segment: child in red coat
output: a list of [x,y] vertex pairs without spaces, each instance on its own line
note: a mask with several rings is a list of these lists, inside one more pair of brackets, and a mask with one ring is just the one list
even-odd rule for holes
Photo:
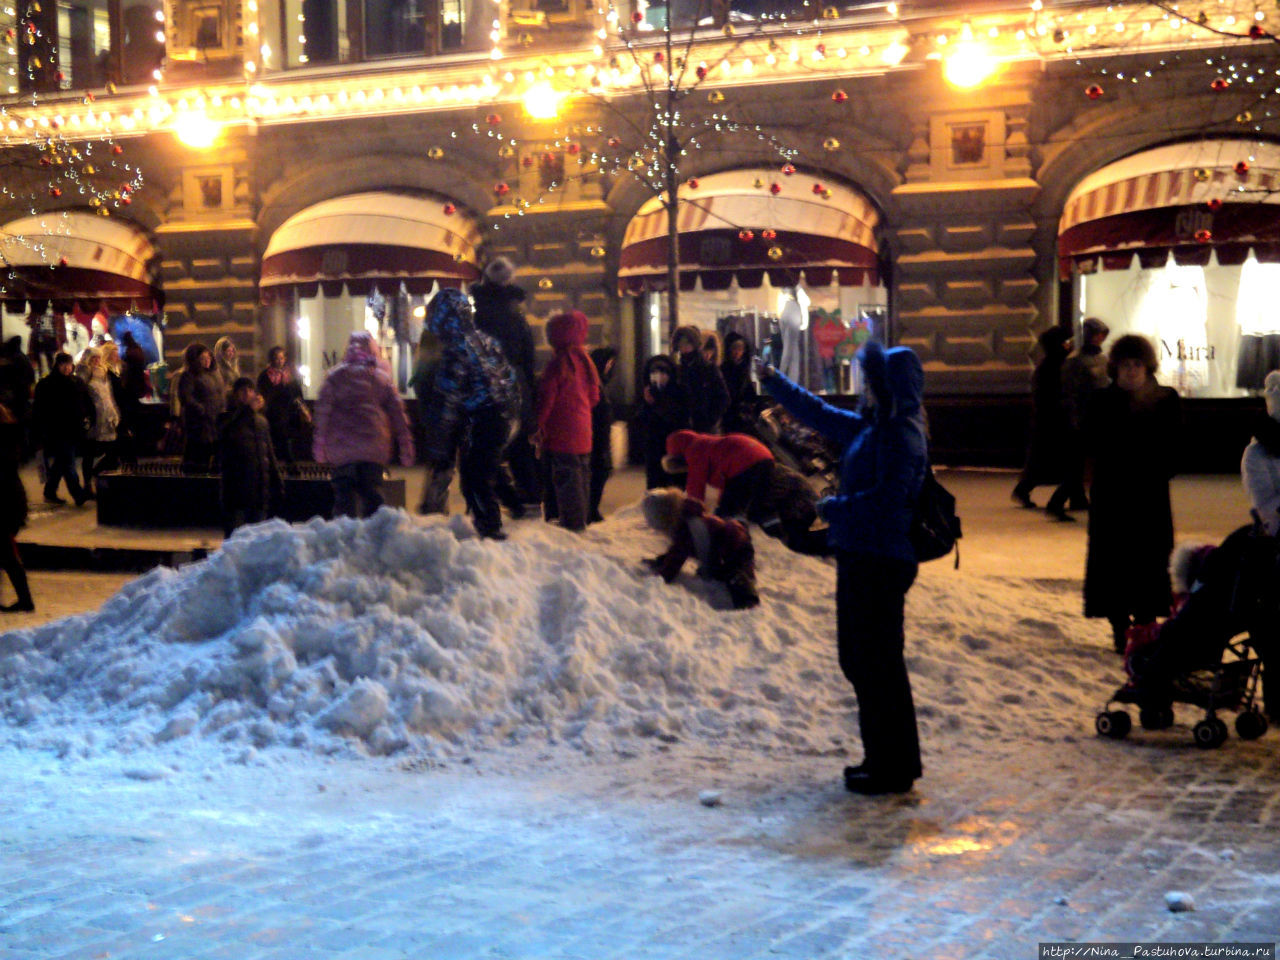
[[546,327],[547,340],[554,350],[554,357],[543,372],[538,384],[537,429],[533,439],[541,455],[549,460],[551,482],[561,525],[573,531],[584,530],[587,522],[588,502],[589,457],[592,447],[592,409],[600,399],[600,382],[595,366],[584,348],[589,322],[582,312],[572,311],[551,316]]
[[670,548],[660,556],[644,560],[650,569],[669,583],[674,581],[686,561],[693,556],[698,562],[698,575],[726,583],[734,608],[741,609],[757,606],[760,602],[755,583],[754,568],[754,550],[749,533],[741,522],[707,514],[702,503],[673,488],[647,491],[642,504],[646,520],[651,527],[671,537]]

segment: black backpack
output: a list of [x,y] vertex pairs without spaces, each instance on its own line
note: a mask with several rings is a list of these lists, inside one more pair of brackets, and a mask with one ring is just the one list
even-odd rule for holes
[[954,549],[956,554],[954,567],[958,570],[959,562],[958,540],[962,537],[961,523],[956,511],[956,499],[936,478],[931,465],[927,465],[924,479],[915,506],[909,537],[918,562],[927,562],[944,557]]

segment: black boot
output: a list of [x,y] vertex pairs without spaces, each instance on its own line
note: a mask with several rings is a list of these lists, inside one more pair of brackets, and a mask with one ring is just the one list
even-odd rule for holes
[[19,567],[9,570],[9,575],[17,596],[15,603],[0,607],[0,612],[12,613],[23,612],[33,612],[35,608],[31,594],[25,569]]

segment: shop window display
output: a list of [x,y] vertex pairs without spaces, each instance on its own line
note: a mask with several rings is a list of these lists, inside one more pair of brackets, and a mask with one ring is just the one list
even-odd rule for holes
[[1148,336],[1156,346],[1159,363],[1156,377],[1188,398],[1226,398],[1244,396],[1260,390],[1267,371],[1280,368],[1280,320],[1273,307],[1280,290],[1280,264],[1261,262],[1251,255],[1241,264],[1219,264],[1215,256],[1204,266],[1168,263],[1145,270],[1136,260],[1129,268],[1077,275],[1077,321],[1086,316],[1099,316],[1109,324],[1113,338],[1130,332]]

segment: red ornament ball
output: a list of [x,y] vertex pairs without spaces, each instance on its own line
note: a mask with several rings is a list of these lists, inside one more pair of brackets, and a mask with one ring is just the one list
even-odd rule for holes
[[1210,84],[1211,89],[1216,92],[1221,92],[1229,88],[1229,83],[1224,77],[1217,77]]
[[1251,25],[1248,33],[1250,38],[1255,40],[1267,37],[1267,34],[1264,28],[1259,24],[1256,23]]
[[444,212],[446,216],[451,216],[455,214],[457,209],[453,203],[446,203],[443,208],[443,212]]
[[815,182],[812,187],[813,194],[817,195],[821,195],[825,189],[824,185],[818,182]]
[[632,22],[638,24],[643,21],[644,17],[643,13],[639,11],[632,12],[631,18]]
[[769,189],[772,194],[776,195],[780,193],[782,189],[780,184],[776,182],[770,183]]
[[61,82],[65,79],[65,75],[63,71],[60,70],[55,72],[55,81]]
[[132,201],[129,196],[122,196],[120,201],[122,205],[131,205]]
[[1102,97],[1104,93],[1103,88],[1097,84],[1092,84],[1086,88],[1085,95],[1092,100],[1096,100]]
[[826,47],[824,43],[820,43],[815,46],[816,52],[820,55],[825,55],[826,51]]
[[504,196],[510,192],[510,186],[505,182],[500,182],[494,185],[494,193],[499,196]]
[[522,159],[522,165],[526,167],[532,167],[534,163],[534,158],[530,155],[525,155]]
[[615,149],[621,146],[622,142],[620,137],[615,136],[610,136],[606,142],[608,147],[612,149]]
[[738,233],[738,239],[743,242],[749,242],[754,239],[754,235],[752,231],[748,229],[741,229]]
[[1214,198],[1207,201],[1206,205],[1209,210],[1215,212],[1221,209],[1223,202],[1220,198]]
[[781,169],[782,174],[786,176],[791,176],[797,171],[793,164],[787,163],[782,166]]
[[831,100],[836,103],[845,103],[848,99],[848,94],[841,89],[836,89],[831,95]]
[[696,68],[695,72],[698,80],[704,80],[708,73],[707,68],[700,66]]
[[659,64],[663,63],[665,59],[664,55],[662,51],[658,51],[654,53],[653,58],[654,62]]
[[495,126],[501,123],[502,117],[496,113],[487,114],[486,123],[491,126]]
[[581,145],[576,142],[570,142],[566,148],[567,152],[571,155],[577,155],[581,149]]
[[771,241],[777,239],[777,232],[769,228],[761,230],[761,235],[762,239]]
[[60,257],[58,265],[63,267],[67,266],[69,262],[66,257]]
[[1204,244],[1209,242],[1212,238],[1212,232],[1206,229],[1202,229],[1195,232],[1194,239],[1199,243]]
[[124,149],[121,145],[115,144],[112,148],[112,153],[115,155],[120,155],[124,153]]
[[60,188],[56,187],[51,187],[48,192],[50,196],[56,198],[61,196],[62,192]]
[[1237,175],[1244,176],[1248,173],[1250,166],[1248,162],[1242,159],[1235,164],[1234,169]]
[[699,185],[699,180],[696,178],[689,178],[687,181],[687,186],[691,189],[697,189]]

